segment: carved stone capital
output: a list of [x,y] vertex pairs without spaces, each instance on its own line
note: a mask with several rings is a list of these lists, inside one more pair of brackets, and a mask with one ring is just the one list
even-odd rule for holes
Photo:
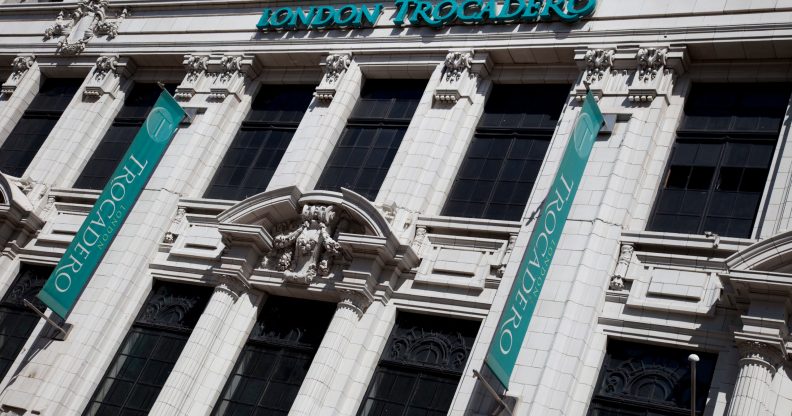
[[121,59],[118,54],[99,56],[89,77],[83,92],[83,99],[97,99],[105,94],[115,98],[120,90],[120,78],[122,74],[130,75],[133,68],[129,59]]
[[205,75],[208,70],[209,55],[185,55],[183,63],[186,70],[186,75],[181,84],[176,89],[174,96],[177,100],[184,101],[189,101],[205,83]]
[[[452,51],[447,54],[445,59],[442,64],[441,74],[441,78],[433,96],[435,104],[448,104],[453,105],[463,98],[469,98],[475,91],[477,84],[478,74],[473,72],[474,56],[474,51]],[[486,61],[486,56],[482,61]]]
[[586,65],[584,77],[588,83],[602,80],[604,76],[613,66],[613,61],[615,53],[615,50],[611,49],[595,49],[586,51],[584,58]]
[[670,56],[669,48],[665,47],[647,47],[638,49],[635,56],[637,67],[635,75],[632,82],[629,87],[628,97],[630,101],[637,102],[652,102],[657,95],[670,93],[673,77],[673,70],[668,64]]
[[372,300],[361,292],[347,289],[340,290],[341,299],[338,305],[338,309],[347,309],[353,311],[361,319],[363,315],[372,302]]
[[223,292],[227,294],[235,301],[243,294],[250,290],[250,285],[236,276],[227,274],[219,274],[218,277],[219,282],[215,287],[215,291]]
[[0,94],[5,95],[11,95],[16,89],[19,83],[27,72],[34,64],[36,59],[35,55],[22,55],[15,57],[12,63],[12,72],[7,81],[2,86],[0,90]]
[[668,48],[642,48],[638,50],[636,57],[638,65],[638,70],[637,77],[640,82],[647,83],[655,79],[660,71],[662,71],[666,64],[666,56],[668,52]]
[[[207,79],[210,100],[223,102],[227,96],[236,96],[238,99],[244,87],[245,78],[252,69],[254,62],[253,57],[245,55],[232,55],[210,55],[206,63]],[[195,61],[194,65],[200,68],[203,64]]]
[[316,89],[314,95],[319,101],[326,102],[330,102],[334,97],[340,80],[352,64],[352,55],[349,53],[337,53],[328,55],[325,59],[324,64],[324,75],[319,85]]
[[743,365],[750,363],[754,363],[759,364],[767,368],[771,373],[775,373],[776,369],[784,362],[785,354],[778,345],[770,342],[737,338],[737,347],[741,357],[740,364]]

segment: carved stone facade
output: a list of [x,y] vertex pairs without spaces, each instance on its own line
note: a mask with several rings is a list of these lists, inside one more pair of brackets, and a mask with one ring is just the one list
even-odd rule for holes
[[88,42],[95,37],[105,36],[109,41],[118,35],[119,25],[123,22],[128,14],[127,8],[123,10],[114,20],[107,17],[108,0],[80,0],[72,11],[60,12],[52,25],[44,31],[44,42],[58,37],[57,52],[63,55],[77,55],[84,51]]

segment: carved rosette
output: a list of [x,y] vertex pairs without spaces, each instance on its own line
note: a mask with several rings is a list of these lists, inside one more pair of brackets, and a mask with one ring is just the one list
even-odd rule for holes
[[331,237],[336,224],[336,214],[333,206],[315,205],[305,205],[302,210],[301,219],[298,223],[279,225],[276,229],[277,234],[274,239],[274,248],[264,263],[264,267],[284,272],[284,280],[291,283],[308,285],[318,277],[329,275],[333,259],[340,254],[340,245]]
[[123,22],[128,14],[128,10],[124,9],[115,19],[107,19],[108,0],[79,0],[75,9],[69,12],[60,11],[52,25],[44,31],[44,41],[59,37],[57,51],[61,55],[75,55],[81,53],[91,39],[97,36],[105,36],[109,40],[115,38],[118,34],[119,25]]
[[623,280],[626,275],[630,265],[634,251],[634,248],[633,244],[622,244],[620,254],[614,275],[612,277],[610,282],[609,289],[619,291],[624,290],[625,286]]
[[460,98],[470,96],[475,88],[477,76],[472,73],[472,67],[474,55],[472,51],[450,51],[442,64],[442,73],[440,82],[433,96],[435,103],[443,103],[454,104],[458,102]]
[[13,94],[23,77],[34,64],[36,59],[35,55],[16,56],[12,62],[12,72],[7,81],[1,87],[0,94],[7,95]]
[[352,56],[348,53],[340,53],[338,54],[331,54],[326,57],[324,65],[324,69],[325,73],[319,85],[316,89],[314,95],[319,101],[328,102],[334,98],[336,91],[336,86],[343,75],[349,68],[352,62]]

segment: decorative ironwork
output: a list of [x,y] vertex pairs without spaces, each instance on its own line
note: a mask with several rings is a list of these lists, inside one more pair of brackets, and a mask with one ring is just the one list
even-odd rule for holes
[[2,300],[2,304],[15,307],[26,308],[22,300],[27,300],[42,311],[47,308],[36,296],[43,286],[53,269],[48,266],[40,266],[23,264],[20,269],[19,275]]
[[158,283],[154,288],[139,316],[135,322],[145,324],[176,329],[193,329],[208,301],[211,289],[170,284]]
[[[393,363],[411,365],[458,373],[462,372],[470,352],[477,329],[477,323],[440,318],[432,318],[420,315],[402,314],[390,337],[389,342],[381,360]],[[475,323],[475,328],[470,325]]]

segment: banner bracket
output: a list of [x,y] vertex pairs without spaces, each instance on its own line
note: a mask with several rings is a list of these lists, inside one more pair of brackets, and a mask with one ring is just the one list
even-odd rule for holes
[[65,340],[71,329],[73,325],[66,323],[62,326],[59,325],[49,317],[47,316],[35,306],[30,302],[26,299],[23,299],[23,304],[34,312],[34,313],[42,318],[50,325],[56,330],[56,333],[48,337],[50,338],[61,341]]
[[485,389],[494,400],[499,404],[496,410],[491,414],[496,415],[503,409],[509,415],[514,415],[510,407],[489,383],[479,372],[477,369],[472,369],[473,373],[475,377],[479,379]]

